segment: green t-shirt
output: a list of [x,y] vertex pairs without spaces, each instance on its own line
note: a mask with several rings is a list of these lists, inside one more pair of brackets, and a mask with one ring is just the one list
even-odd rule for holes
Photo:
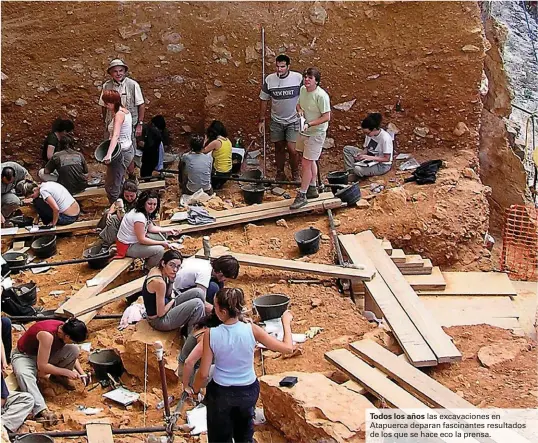
[[[300,88],[299,103],[304,112],[304,116],[307,123],[317,119],[323,114],[330,111],[330,99],[326,91],[321,88],[318,85],[315,90],[311,92],[307,91],[305,85]],[[324,135],[328,128],[328,122],[311,127],[309,126],[306,132],[300,132],[304,135],[309,136]]]

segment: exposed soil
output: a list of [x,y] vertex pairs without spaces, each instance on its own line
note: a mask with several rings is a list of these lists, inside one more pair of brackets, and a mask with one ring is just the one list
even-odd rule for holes
[[[340,233],[353,233],[368,229],[409,253],[420,253],[445,269],[490,270],[493,266],[489,252],[481,244],[489,223],[488,189],[479,181],[478,132],[482,107],[478,91],[484,54],[477,5],[464,2],[417,3],[341,2],[322,4],[329,16],[324,25],[311,24],[311,3],[111,3],[17,3],[2,3],[2,72],[9,77],[2,84],[2,125],[3,159],[18,160],[35,174],[39,166],[39,146],[52,120],[59,115],[75,118],[79,147],[90,157],[101,136],[100,112],[96,103],[108,58],[124,56],[149,101],[147,115],[165,114],[174,137],[173,151],[184,151],[187,138],[182,125],[201,132],[206,121],[217,116],[225,122],[231,134],[256,141],[251,150],[260,146],[255,132],[261,72],[258,23],[265,26],[268,47],[277,54],[281,46],[290,53],[296,70],[316,63],[321,69],[333,104],[357,98],[351,112],[334,111],[329,134],[336,145],[321,157],[322,174],[342,168],[341,149],[346,144],[361,142],[356,129],[365,113],[380,110],[399,130],[399,151],[413,154],[419,162],[439,158],[446,162],[433,185],[402,184],[406,176],[395,169],[385,176],[362,183],[365,196],[369,194],[370,182],[382,183],[386,188],[364,209],[349,208],[335,211]],[[301,346],[302,354],[287,359],[266,357],[264,364],[267,374],[290,370],[335,372],[323,357],[325,351],[345,346],[373,328],[345,296],[340,295],[333,280],[324,285],[287,284],[287,278],[312,277],[243,267],[236,284],[244,290],[249,303],[259,294],[283,292],[292,298],[293,329],[300,333],[315,325],[324,331]],[[512,338],[510,332],[491,327],[474,326],[447,329],[464,355],[462,363],[432,369],[429,374],[476,405],[502,407],[536,407],[536,348],[493,370],[482,370],[475,354],[480,346]],[[287,218],[288,228],[277,226],[273,220],[211,232],[211,245],[225,245],[236,251],[289,259],[300,257],[292,234],[303,227],[314,226],[328,234],[328,220],[324,212]],[[123,410],[102,399],[102,387],[70,393],[56,386],[44,388],[50,408],[64,415],[64,422],[55,429],[82,429],[83,415],[75,412],[76,406],[101,407],[115,426],[162,425],[162,412],[155,409],[160,382],[153,378],[148,381],[148,392],[153,393],[145,416],[140,403]],[[43,274],[20,273],[16,282],[36,281],[40,288],[38,304],[53,310],[95,274],[85,264],[55,268]],[[90,324],[92,348],[121,347],[132,333],[133,327],[118,332],[115,320],[93,320]],[[59,239],[57,259],[78,258],[95,237],[94,233]],[[220,194],[220,207],[244,205],[238,185],[230,182]],[[163,215],[168,217],[178,205],[176,178],[168,178]],[[107,204],[105,199],[93,199],[83,203],[83,219],[96,219]],[[331,241],[322,241],[320,251],[308,260],[321,263],[334,263]],[[256,433],[259,441],[278,441],[275,431],[265,425]],[[144,382],[125,374],[122,380],[129,389],[143,393]],[[200,234],[186,240],[184,253],[191,254],[202,246]],[[126,305],[122,300],[102,308],[101,313],[121,312]],[[149,22],[150,30],[122,39],[117,29],[136,32]],[[142,275],[137,271],[121,275],[111,288]],[[459,120],[465,122],[470,131],[459,137],[452,132]],[[428,137],[418,137],[412,132],[417,126],[430,128]],[[167,45],[182,43],[186,48],[178,53],[167,51]],[[244,50],[251,46],[257,59],[247,63]],[[401,96],[404,112],[395,112],[396,96]],[[464,45],[476,45],[478,52],[462,52]],[[270,148],[267,176],[274,175]],[[267,72],[271,72],[274,58],[268,51]],[[29,102],[21,108],[13,103],[20,97]],[[141,437],[120,437],[117,441],[140,441]],[[322,305],[312,308],[311,298],[321,298]],[[59,297],[48,295],[52,290],[66,290]],[[42,430],[41,426],[29,421],[29,430]],[[171,383],[172,394],[179,397],[179,387]],[[90,163],[93,172],[103,171],[103,167]],[[82,354],[83,367],[88,368],[87,353]],[[129,45],[130,53],[121,48],[114,45]],[[261,363],[257,360],[257,372],[261,375]]]

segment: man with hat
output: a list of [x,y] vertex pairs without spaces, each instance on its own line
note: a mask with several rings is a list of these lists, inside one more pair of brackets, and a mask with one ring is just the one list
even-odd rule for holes
[[[113,59],[108,66],[107,73],[112,77],[103,84],[102,91],[109,90],[115,90],[120,94],[122,105],[128,109],[132,116],[133,129],[132,142],[133,150],[137,146],[136,142],[136,138],[142,135],[143,122],[145,113],[145,104],[140,85],[133,79],[127,77],[128,67],[122,59]],[[107,109],[103,100],[102,101],[102,92],[98,103],[102,108],[102,114],[105,127],[105,139],[110,138],[107,129],[109,124],[113,117],[111,111]],[[131,175],[135,167],[133,162],[128,169]],[[140,156],[143,154],[135,151],[135,155]]]

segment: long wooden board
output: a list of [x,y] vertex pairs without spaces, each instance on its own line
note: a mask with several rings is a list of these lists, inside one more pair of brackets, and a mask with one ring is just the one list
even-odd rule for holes
[[113,437],[111,425],[108,423],[87,423],[86,428],[87,439],[88,443],[113,443]]
[[[104,187],[92,187],[88,188],[80,193],[74,195],[73,197],[78,200],[94,197],[105,196],[106,192]],[[140,183],[138,187],[140,192],[146,190],[162,188],[166,186],[165,180],[158,180],[160,181],[155,181]]]
[[229,216],[225,214],[221,214],[215,222],[203,225],[176,224],[168,220],[162,222],[160,226],[173,226],[182,234],[202,231],[207,230],[216,229],[236,224],[247,223],[258,220],[268,219],[298,214],[314,210],[336,209],[344,205],[340,199],[333,198],[324,200],[313,199],[301,208],[292,211],[289,206],[285,207],[272,209],[268,210]]
[[73,223],[69,225],[63,226],[58,226],[53,230],[39,230],[35,232],[29,232],[26,228],[21,228],[14,234],[1,234],[3,238],[18,238],[31,237],[45,235],[55,235],[59,234],[91,229],[96,228],[97,224],[99,220],[91,220],[87,221],[82,221]]
[[424,408],[428,408],[428,406],[392,381],[381,374],[369,365],[345,349],[337,349],[325,353],[325,358],[339,369],[345,373],[353,380],[359,384],[379,398],[384,399],[386,403],[392,407],[401,409]]
[[[431,290],[442,291],[446,285],[443,275],[439,267],[433,267],[431,274],[410,275],[408,274],[402,273],[406,280],[417,293],[420,296],[422,296],[422,290]],[[364,294],[365,292],[364,284],[359,281],[353,283],[353,287],[355,294]]]
[[366,231],[355,235],[359,243],[366,250],[376,269],[388,286],[417,329],[424,338],[436,356],[439,363],[461,361],[462,356],[447,334],[446,334],[420,301],[416,293],[407,282],[397,267],[381,247],[371,231]]
[[446,282],[446,287],[442,291],[426,290],[420,290],[419,295],[438,295],[461,296],[465,295],[474,296],[509,296],[514,297],[518,295],[507,274],[494,272],[443,272],[443,277]]
[[[385,318],[397,340],[413,365],[418,367],[425,366],[433,366],[437,364],[437,358],[395,297],[381,276],[376,274],[372,280],[364,283],[368,292],[373,299]],[[338,238],[345,252],[353,263],[359,262],[365,264],[368,270],[376,267],[370,260],[366,251],[361,246],[354,235],[340,235]]]
[[[230,251],[226,248],[216,247],[211,249],[211,258],[216,258],[223,255],[232,255],[238,260],[240,264],[255,267],[312,274],[325,277],[338,278],[366,280],[371,280],[376,273],[367,267],[362,270],[349,267],[343,267],[335,265],[322,264],[298,261],[274,258],[234,252]],[[203,257],[203,254],[197,253],[197,257]]]
[[89,312],[91,312],[103,307],[115,301],[129,296],[141,291],[145,278],[146,277],[141,277],[130,282],[100,294],[81,301],[74,307],[68,307],[63,309],[66,315],[76,317],[78,317]]
[[55,311],[56,315],[66,316],[65,310],[69,311],[76,309],[77,305],[83,301],[98,294],[103,290],[133,263],[133,258],[123,258],[119,259],[113,260],[91,280],[100,282],[94,286],[87,286],[87,284],[82,288],[66,302]]

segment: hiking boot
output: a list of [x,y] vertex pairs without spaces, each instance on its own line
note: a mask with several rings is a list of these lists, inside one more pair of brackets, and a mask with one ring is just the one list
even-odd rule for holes
[[310,185],[306,193],[306,198],[309,199],[319,198],[319,193],[317,187],[313,185]]
[[42,411],[35,417],[35,421],[43,424],[45,428],[49,428],[56,425],[58,423],[58,419],[56,415],[51,411],[47,409],[46,409]]
[[288,179],[284,171],[277,171],[275,179],[275,181],[288,181]]
[[308,202],[306,195],[306,193],[300,192],[298,192],[296,197],[293,203],[291,204],[290,209],[293,210],[300,208],[306,205]]
[[49,380],[54,383],[59,384],[66,388],[67,390],[72,391],[76,390],[76,387],[73,381],[63,376],[51,375]]

